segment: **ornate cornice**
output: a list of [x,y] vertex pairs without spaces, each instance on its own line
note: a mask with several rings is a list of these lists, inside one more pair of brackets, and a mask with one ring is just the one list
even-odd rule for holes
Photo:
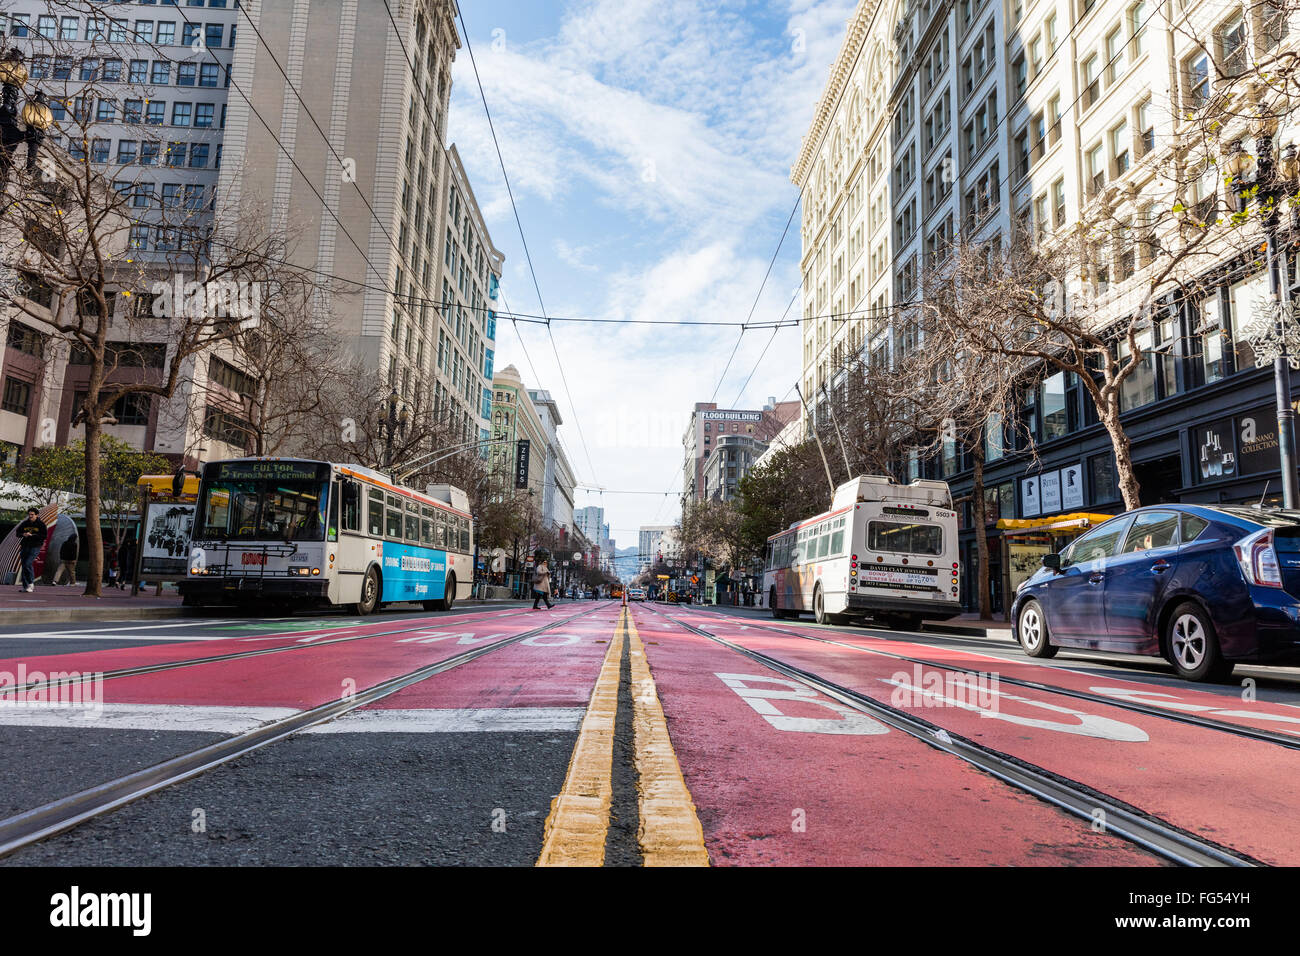
[[831,70],[808,132],[802,139],[800,151],[790,174],[791,181],[797,186],[802,187],[810,172],[826,131],[841,103],[842,94],[864,45],[867,41],[870,30],[885,0],[861,0],[847,24],[846,35]]

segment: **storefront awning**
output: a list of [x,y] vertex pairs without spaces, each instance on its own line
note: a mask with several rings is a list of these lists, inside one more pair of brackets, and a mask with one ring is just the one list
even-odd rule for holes
[[1103,514],[1072,513],[1031,519],[998,519],[996,527],[1009,535],[1033,532],[1048,532],[1086,529],[1110,519],[1113,515]]

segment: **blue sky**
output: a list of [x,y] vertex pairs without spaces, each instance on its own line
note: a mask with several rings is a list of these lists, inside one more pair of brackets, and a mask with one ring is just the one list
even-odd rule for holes
[[[764,2],[673,0],[461,0],[462,11],[548,315],[622,319],[671,318],[741,322],[748,316],[797,195],[788,175],[857,0],[771,0]],[[566,419],[560,433],[580,483],[602,485],[609,493],[578,492],[575,506],[603,505],[619,546],[632,545],[639,525],[676,521],[676,497],[614,492],[680,490],[682,439],[691,406],[714,395],[722,407],[760,407],[769,396],[790,399],[799,373],[799,338],[794,328],[779,332],[742,395],[740,389],[772,335],[772,331],[629,325],[554,323],[550,326],[573,400],[566,391],[545,327],[498,323],[497,368],[514,363],[529,386],[549,388]],[[448,137],[461,153],[494,241],[506,256],[502,288],[511,311],[541,313],[468,55],[463,45],[455,63]],[[755,322],[780,318],[798,286],[799,224],[797,215],[755,312]],[[738,338],[742,343],[725,377],[722,371]]]

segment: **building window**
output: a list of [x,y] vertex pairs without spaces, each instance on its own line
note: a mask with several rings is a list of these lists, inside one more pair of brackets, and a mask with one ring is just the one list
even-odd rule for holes
[[1089,458],[1088,464],[1091,499],[1094,505],[1119,500],[1119,495],[1115,464],[1113,453],[1107,453]]
[[28,415],[32,396],[32,387],[29,383],[7,376],[4,381],[3,399],[0,403],[0,407],[5,411],[24,416]]

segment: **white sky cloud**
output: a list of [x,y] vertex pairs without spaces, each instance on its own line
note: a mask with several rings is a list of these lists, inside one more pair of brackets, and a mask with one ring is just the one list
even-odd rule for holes
[[[854,0],[774,0],[766,5],[730,0],[579,0],[566,4],[554,34],[520,41],[507,23],[510,40],[500,52],[472,32],[479,71],[549,315],[741,322],[749,312],[797,193],[787,177],[855,5]],[[548,388],[562,405],[564,442],[580,480],[623,492],[680,488],[682,434],[693,403],[709,400],[740,333],[733,327],[553,323],[551,329],[577,413],[575,418],[545,326],[521,326],[528,357],[508,322],[498,332],[497,367],[514,362],[530,385]],[[511,307],[523,313],[539,310],[468,55],[462,50],[455,65],[450,135],[463,156],[494,241],[508,255],[503,287]],[[756,408],[770,395],[788,399],[799,373],[797,330],[747,332],[716,398],[727,407],[768,342],[771,346],[741,402]],[[676,497],[578,494],[578,506],[604,503],[617,542],[634,543],[637,526],[676,519]],[[799,230],[793,223],[754,316],[757,322],[781,317],[798,285]]]

